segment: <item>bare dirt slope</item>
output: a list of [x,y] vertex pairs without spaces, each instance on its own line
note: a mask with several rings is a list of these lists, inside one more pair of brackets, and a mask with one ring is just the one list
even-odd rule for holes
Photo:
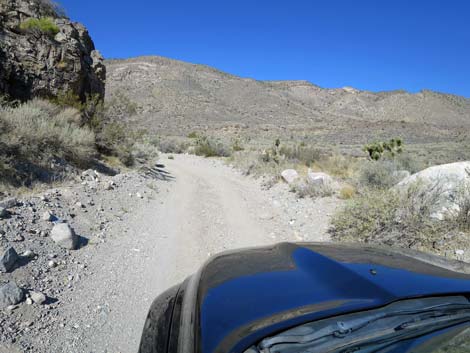
[[[425,141],[432,137],[434,141],[452,139],[459,128],[470,126],[470,100],[462,97],[425,90],[413,94],[402,90],[379,92],[364,91],[348,87],[340,88],[323,88],[306,81],[260,81],[234,76],[203,65],[197,65],[160,57],[141,57],[124,60],[110,60],[106,62],[108,72],[106,98],[116,109],[115,114],[124,119],[133,114],[130,120],[158,133],[183,134],[195,130],[219,131],[229,129],[244,133],[253,132],[253,136],[270,133],[283,135],[305,133],[330,144],[336,141],[344,143],[363,143],[377,134],[400,135],[408,141]],[[131,104],[131,110],[125,110],[127,102]]]
[[288,240],[327,240],[326,230],[329,216],[337,205],[338,201],[334,199],[324,199],[303,204],[284,188],[261,190],[260,183],[245,177],[219,161],[179,154],[174,160],[162,160],[173,179],[169,181],[158,181],[158,196],[143,201],[142,205],[130,210],[126,223],[117,225],[110,231],[115,233],[111,241],[89,252],[82,252],[91,274],[77,285],[62,309],[63,327],[51,337],[37,337],[36,343],[45,345],[40,348],[36,346],[37,351],[58,352],[136,352],[146,313],[156,295],[195,271],[212,254],[225,250],[266,244]]

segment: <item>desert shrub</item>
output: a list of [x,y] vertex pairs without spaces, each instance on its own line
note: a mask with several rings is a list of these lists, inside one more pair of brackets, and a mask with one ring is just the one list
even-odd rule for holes
[[235,139],[232,144],[232,148],[233,152],[239,152],[244,150],[244,148],[241,143],[240,139]]
[[462,182],[462,184],[458,186],[457,191],[455,197],[455,201],[458,208],[453,217],[456,223],[458,228],[463,231],[470,231],[470,183],[466,182]]
[[416,173],[426,168],[427,166],[425,162],[417,157],[417,156],[412,154],[408,152],[404,152],[400,154],[395,156],[393,160],[394,160],[400,170],[406,170],[410,172],[412,174]]
[[345,241],[356,241],[397,246],[423,248],[432,248],[434,241],[439,240],[444,231],[448,231],[448,226],[444,222],[440,222],[431,218],[432,203],[436,196],[421,192],[416,188],[410,187],[406,193],[399,193],[393,190],[371,190],[349,201],[348,205],[337,213],[332,220],[332,235],[334,239]]
[[350,199],[356,195],[356,190],[353,186],[349,185],[346,185],[342,187],[339,192],[339,196],[340,198],[345,200]]
[[45,34],[50,36],[54,36],[60,31],[59,28],[51,17],[43,17],[41,18],[30,18],[26,20],[20,24],[20,29],[24,31],[38,31]]
[[323,171],[333,176],[344,178],[349,178],[355,173],[356,163],[352,158],[341,155],[338,152],[330,156],[321,158],[317,163],[318,167]]
[[298,184],[291,185],[291,191],[296,193],[299,198],[305,198],[307,197],[314,198],[331,196],[334,194],[334,190],[331,185],[327,184],[316,185],[308,183],[302,183]]
[[203,136],[203,137],[198,138],[194,151],[195,154],[199,156],[210,157],[227,157],[231,155],[229,148],[219,140]]
[[138,110],[138,105],[122,91],[118,91],[114,93],[114,94],[106,104],[106,111],[108,116],[120,119],[124,117],[125,118],[133,116],[137,114]]
[[124,124],[114,121],[109,122],[104,122],[96,129],[97,133],[96,140],[97,138],[97,147],[100,152],[106,155],[116,157],[126,166],[132,166],[134,163],[133,146],[135,142],[133,139],[129,130]]
[[145,161],[152,160],[156,159],[158,156],[158,152],[156,146],[150,141],[143,139],[143,140],[136,142],[132,145],[132,155],[135,160]]
[[396,173],[399,168],[394,161],[386,160],[375,161],[371,160],[366,162],[361,165],[359,172],[359,182],[361,186],[375,188],[380,188],[385,189],[390,187],[394,185],[399,181],[398,177]]
[[389,156],[393,157],[398,154],[402,153],[403,149],[403,141],[399,138],[393,138],[388,141],[378,141],[368,144],[363,147],[363,150],[368,154],[369,158],[376,161],[386,154]]
[[290,161],[304,164],[307,166],[311,166],[314,162],[319,160],[322,154],[320,149],[304,145],[300,145],[292,146],[281,146],[279,149],[279,154],[283,156]]
[[171,153],[178,154],[185,153],[188,148],[188,143],[185,142],[176,138],[168,137],[162,137],[158,143],[158,148],[161,152],[166,153]]
[[65,91],[67,92],[62,92],[57,95],[57,96],[50,99],[50,101],[54,103],[55,106],[62,107],[71,107],[76,109],[81,112],[84,108],[83,103],[78,95],[75,94],[71,91]]
[[3,127],[1,137],[8,150],[13,150],[24,158],[31,159],[54,156],[78,163],[87,162],[95,153],[95,137],[93,132],[87,127],[79,125],[80,119],[80,113],[76,110],[71,108],[65,109],[59,109],[51,103],[39,100],[34,100],[14,108],[1,108],[0,113],[0,120]]
[[191,132],[186,136],[189,138],[193,139],[198,138],[198,134],[194,131],[192,132]]

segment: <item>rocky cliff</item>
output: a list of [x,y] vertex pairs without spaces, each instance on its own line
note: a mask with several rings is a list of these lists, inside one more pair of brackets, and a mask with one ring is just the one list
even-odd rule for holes
[[101,55],[95,48],[86,28],[82,25],[71,21],[60,13],[53,3],[48,0],[0,0],[0,93],[15,99],[26,100],[36,96],[51,97],[66,93],[72,93],[85,100],[88,95],[95,95],[104,96],[106,71]]

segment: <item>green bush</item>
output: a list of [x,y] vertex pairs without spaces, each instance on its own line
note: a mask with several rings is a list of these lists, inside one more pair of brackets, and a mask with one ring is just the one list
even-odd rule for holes
[[194,139],[198,137],[198,134],[197,133],[193,131],[194,132],[190,132],[187,136],[189,138]]
[[199,156],[210,157],[227,157],[231,155],[230,150],[221,141],[209,138],[204,136],[197,139],[196,146],[195,145],[194,153]]
[[38,31],[42,33],[46,34],[50,36],[55,36],[60,30],[51,17],[43,17],[41,18],[30,18],[26,20],[20,24],[20,29],[24,31]]

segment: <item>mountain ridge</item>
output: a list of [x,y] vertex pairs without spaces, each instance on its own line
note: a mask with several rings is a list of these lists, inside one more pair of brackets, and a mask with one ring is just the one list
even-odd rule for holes
[[[376,133],[374,125],[426,124],[436,133],[440,129],[458,129],[470,126],[470,99],[455,95],[428,90],[412,93],[401,90],[374,92],[347,87],[337,88],[324,88],[304,80],[274,81],[265,81],[239,77],[205,65],[194,64],[157,56],[143,56],[135,58],[106,60],[108,75],[107,84],[107,97],[108,101],[124,95],[136,105],[136,114],[129,120],[143,127],[163,133],[182,134],[194,130],[211,130],[239,124],[250,127],[269,126],[268,130],[273,129],[319,130],[330,133],[352,126],[356,129],[369,129],[369,135]],[[363,131],[357,131],[361,137],[367,134]],[[353,141],[362,142],[366,138],[362,137]],[[413,136],[411,130],[403,133]]]
[[455,93],[440,91],[428,88],[422,88],[415,92],[399,88],[387,90],[373,90],[357,88],[349,85],[338,87],[327,87],[321,86],[311,81],[304,79],[271,79],[265,80],[252,77],[240,76],[229,72],[206,64],[198,63],[192,63],[184,60],[171,58],[158,55],[140,55],[135,57],[117,58],[108,58],[104,61],[108,63],[114,63],[130,61],[143,61],[155,59],[166,60],[169,62],[184,64],[205,68],[209,70],[217,72],[221,74],[236,77],[242,79],[246,79],[260,82],[271,83],[278,83],[297,84],[301,85],[304,84],[327,90],[336,90],[340,89],[347,90],[352,90],[360,92],[365,92],[377,94],[390,93],[404,93],[414,95],[421,93],[429,92],[437,94],[453,96],[465,99],[470,101],[470,97],[466,97]]

